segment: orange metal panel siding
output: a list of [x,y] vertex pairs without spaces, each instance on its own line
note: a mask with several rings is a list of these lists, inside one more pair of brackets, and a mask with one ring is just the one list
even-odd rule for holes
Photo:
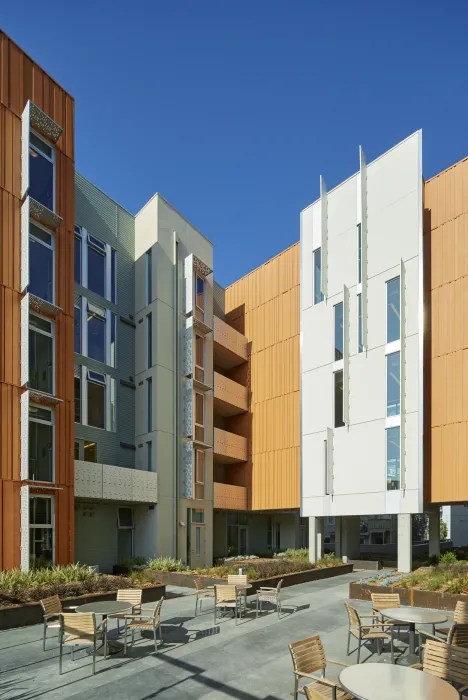
[[468,159],[465,159],[425,183],[425,235],[428,260],[427,283],[427,297],[429,316],[426,355],[426,369],[430,377],[427,406],[427,424],[426,499],[433,503],[468,501],[468,471],[466,467],[468,426]]
[[230,323],[246,336],[250,344],[250,417],[251,423],[249,452],[251,461],[242,469],[236,470],[236,475],[249,489],[249,506],[252,510],[295,508],[300,506],[300,396],[299,343],[300,321],[299,290],[300,273],[299,247],[297,243],[226,289],[226,316]]

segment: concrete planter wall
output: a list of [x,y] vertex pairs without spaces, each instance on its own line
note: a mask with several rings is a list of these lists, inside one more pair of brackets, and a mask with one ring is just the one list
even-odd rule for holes
[[[0,630],[32,625],[41,623],[43,618],[42,613],[42,609],[39,603],[34,602],[14,607],[0,607]],[[103,593],[93,593],[73,598],[62,599],[62,604],[63,608],[82,605],[87,603],[105,601],[115,600],[116,596],[116,591]],[[147,603],[156,601],[165,595],[165,585],[155,585],[143,589],[142,602]]]
[[434,609],[453,611],[458,601],[463,601],[468,603],[468,595],[464,594],[456,595],[442,592],[402,588],[394,588],[368,585],[355,582],[349,584],[349,598],[356,600],[371,600],[371,593],[398,593],[400,596],[401,604],[404,605]]

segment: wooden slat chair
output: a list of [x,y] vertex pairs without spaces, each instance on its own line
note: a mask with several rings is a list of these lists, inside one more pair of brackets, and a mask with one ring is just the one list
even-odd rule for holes
[[457,688],[461,699],[463,694],[468,688],[468,649],[448,644],[445,641],[428,638],[425,646],[423,663],[413,665],[412,668],[417,668],[449,682],[462,685]]
[[[468,606],[465,602],[461,601],[457,601],[453,614],[447,613],[447,617],[453,617],[453,622],[460,624],[468,624]],[[433,634],[440,634],[447,637],[452,627],[445,627],[433,629]]]
[[[349,657],[350,651],[350,639],[352,635],[358,639],[358,647],[357,662],[359,665],[360,659],[360,652],[362,643],[369,640],[376,642],[378,649],[379,655],[381,654],[383,641],[390,641],[391,657],[391,663],[394,663],[394,655],[392,625],[388,623],[362,623],[362,620],[368,618],[375,619],[375,615],[367,615],[361,616],[355,608],[345,602],[349,620],[347,654]],[[391,631],[384,631],[386,627]]]
[[[309,700],[351,700],[352,696],[345,691],[337,682],[326,678],[326,667],[328,662],[344,666],[350,666],[342,662],[326,659],[320,636],[316,635],[289,645],[294,668],[294,690],[292,694],[296,700],[299,693],[304,693]],[[302,679],[313,680],[306,686],[299,688],[299,684]],[[321,671],[321,677],[314,675],[315,671]]]
[[256,615],[258,619],[259,610],[262,611],[262,602],[267,602],[275,604],[277,609],[278,617],[280,619],[281,611],[281,590],[283,579],[281,579],[277,585],[277,587],[261,587],[257,592]]
[[60,615],[64,610],[69,611],[75,610],[76,606],[68,607],[64,609],[58,596],[59,595],[55,595],[40,601],[43,613],[43,649],[45,652],[46,646],[46,634],[48,628],[54,628],[60,630],[61,626]]
[[[228,575],[228,584],[233,584],[239,586],[245,585],[248,583],[248,579],[247,575],[241,574],[243,575],[236,574],[238,575],[234,575],[230,574],[232,575]],[[247,607],[247,589],[241,591],[242,596],[244,600],[245,610]]]
[[101,624],[96,626],[96,618],[94,613],[61,613],[60,618],[61,623],[60,638],[59,671],[60,675],[62,671],[63,646],[71,646],[71,651],[72,661],[75,646],[93,646],[93,676],[95,673],[96,649],[96,645],[98,641],[102,640],[104,644],[104,659],[107,659],[107,619],[102,620]]
[[203,582],[200,576],[195,576],[194,580],[196,591],[196,595],[195,616],[197,616],[198,607],[198,603],[201,612],[202,609],[202,601],[206,599],[214,599],[214,588],[208,589]]
[[214,610],[214,622],[217,623],[217,612],[218,608],[229,608],[233,610],[236,624],[237,624],[238,614],[241,615],[241,606],[239,593],[235,585],[231,585],[215,585],[214,588],[215,595]]
[[132,633],[132,646],[134,642],[135,631],[139,629],[140,633],[147,631],[153,632],[155,651],[157,652],[157,635],[158,631],[161,644],[163,643],[161,624],[161,609],[165,599],[162,597],[157,603],[154,608],[141,608],[140,614],[125,614],[124,647],[124,655],[126,655],[127,643],[127,632],[129,629]]
[[[116,600],[120,602],[128,602],[131,606],[131,611],[126,614],[139,614],[141,611],[142,589],[117,589],[117,596]],[[117,619],[118,632],[120,633],[120,620],[125,618],[126,613],[118,613],[108,616]]]
[[[419,635],[427,640],[430,640],[444,642],[450,645],[468,648],[468,624],[454,623],[449,629],[447,639],[443,640],[438,637],[423,630],[419,630]],[[420,660],[422,660],[422,655],[425,645],[420,642],[419,651]]]

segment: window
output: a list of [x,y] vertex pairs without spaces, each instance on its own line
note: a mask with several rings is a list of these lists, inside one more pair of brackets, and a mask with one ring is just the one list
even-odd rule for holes
[[152,301],[152,251],[150,248],[146,253],[146,305],[149,305]]
[[334,306],[334,328],[335,344],[334,357],[335,361],[343,360],[343,349],[344,345],[343,338],[343,303],[340,303]]
[[205,470],[205,452],[202,450],[195,450],[195,499],[204,499]]
[[334,427],[336,428],[344,426],[343,406],[343,370],[334,373]]
[[54,415],[51,410],[39,405],[30,404],[29,409],[29,479],[34,481],[49,482],[54,482],[54,427],[53,423]]
[[53,358],[54,354],[53,339],[53,326],[52,322],[32,312],[29,317],[29,387],[49,394],[53,394],[54,388],[54,383]]
[[134,526],[133,509],[129,508],[118,508],[118,536],[117,541],[118,559],[128,558],[133,556],[133,530]]
[[322,271],[321,252],[321,248],[317,248],[313,253],[314,276],[314,304],[318,304],[324,300],[324,296],[322,292]]
[[78,370],[78,377],[75,372],[74,381],[74,402],[75,416],[74,421],[77,423],[81,423],[81,366]]
[[192,521],[193,523],[204,524],[204,510],[200,509],[192,509]]
[[389,428],[386,431],[386,452],[387,474],[387,490],[396,490],[400,489],[400,426]]
[[115,249],[111,249],[111,275],[110,284],[111,288],[110,295],[110,301],[116,304],[116,286],[117,264],[117,257]]
[[115,368],[117,366],[116,357],[116,346],[117,324],[117,317],[114,313],[110,313],[110,321],[111,325],[110,330],[110,355],[109,362],[110,366]]
[[88,258],[88,289],[102,297],[105,297],[106,265],[106,249],[105,244],[88,234],[88,244],[87,248]]
[[81,257],[82,243],[81,235],[75,235],[74,242],[74,281],[78,284],[82,284],[82,261]]
[[81,298],[78,305],[77,302],[74,307],[74,352],[80,354],[81,354]]
[[110,397],[110,421],[109,430],[115,432],[117,428],[116,421],[116,381],[114,377],[109,377]]
[[88,342],[88,357],[103,363],[106,363],[106,341],[105,320],[106,322],[105,310],[92,304],[88,303],[87,320]]
[[147,368],[150,368],[152,365],[152,314],[148,314],[146,317],[146,356]]
[[204,341],[203,337],[196,335],[195,338],[195,379],[199,381],[204,382]]
[[74,458],[75,460],[79,460],[80,458],[80,445],[79,441],[75,441],[74,444]]
[[195,440],[202,442],[204,442],[204,398],[203,394],[195,392]]
[[54,536],[53,513],[53,497],[36,497],[30,497],[29,504],[29,524],[30,568],[42,568],[53,565],[54,561]]
[[105,419],[106,413],[105,409],[106,383],[105,376],[93,371],[88,371],[88,378],[87,382],[88,398],[87,404],[88,410],[88,425],[96,428],[105,429]]
[[197,275],[196,276],[195,282],[196,288],[196,307],[201,313],[200,320],[204,320],[204,308],[205,304],[204,295],[204,287],[205,283],[204,279]]
[[387,417],[400,415],[400,351],[386,356],[387,370]]
[[358,353],[363,353],[363,328],[362,305],[362,294],[357,294],[358,316]]
[[358,284],[362,284],[362,230],[360,222],[357,226],[357,234],[358,256]]
[[97,444],[98,443],[84,440],[84,461],[95,463],[97,463]]
[[387,344],[400,339],[400,276],[387,282]]
[[153,428],[152,427],[153,422],[152,421],[152,379],[150,376],[146,381],[146,391],[147,397],[146,395],[147,411],[147,432],[151,432]]
[[37,225],[30,222],[29,227],[29,248],[30,268],[29,292],[42,299],[51,303],[54,303],[54,238],[52,234],[45,229]]
[[29,163],[29,195],[38,202],[52,211],[54,211],[54,157],[55,153],[53,147],[33,132],[30,132]]
[[152,473],[153,469],[152,448],[152,442],[150,441],[146,443],[147,449],[147,471]]

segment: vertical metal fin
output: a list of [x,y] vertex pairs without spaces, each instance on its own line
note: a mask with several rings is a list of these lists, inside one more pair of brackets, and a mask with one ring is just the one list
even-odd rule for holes
[[326,300],[328,293],[328,199],[326,183],[321,175],[320,177],[320,190],[321,212],[321,263],[322,267],[321,278],[321,290]]
[[21,209],[21,279],[20,284],[21,292],[25,291],[29,284],[29,196],[23,203]]
[[20,314],[20,366],[21,378],[20,376],[21,385],[24,386],[28,383],[29,379],[29,294],[27,294],[21,299]]
[[30,130],[30,101],[28,100],[22,114],[22,133],[21,156],[21,198],[23,199],[26,195],[29,188],[29,152]]
[[27,390],[21,394],[20,403],[20,474],[21,480],[27,480],[29,477],[29,420],[29,392]]
[[188,255],[184,261],[184,278],[185,284],[184,307],[184,311],[186,315],[194,312],[194,276],[193,255]]
[[327,428],[326,451],[326,466],[327,470],[326,477],[326,489],[327,495],[333,495],[334,491],[333,490],[334,485],[333,482],[333,431],[331,428]]
[[359,186],[359,193],[358,218],[360,214],[360,221],[356,222],[361,224],[361,246],[362,250],[361,254],[362,282],[362,325],[363,349],[367,351],[368,343],[368,326],[367,322],[368,310],[367,283],[367,264],[368,258],[367,239],[367,166],[364,151],[360,145],[359,150],[360,167]]
[[22,485],[20,489],[20,565],[22,571],[29,571],[29,485]]
[[349,426],[349,335],[349,290],[345,284],[343,287],[343,418],[345,425]]
[[405,447],[405,432],[406,426],[405,403],[405,393],[406,383],[405,379],[406,371],[405,355],[406,345],[405,314],[405,265],[401,258],[400,265],[400,427],[400,488],[405,490],[406,486]]

